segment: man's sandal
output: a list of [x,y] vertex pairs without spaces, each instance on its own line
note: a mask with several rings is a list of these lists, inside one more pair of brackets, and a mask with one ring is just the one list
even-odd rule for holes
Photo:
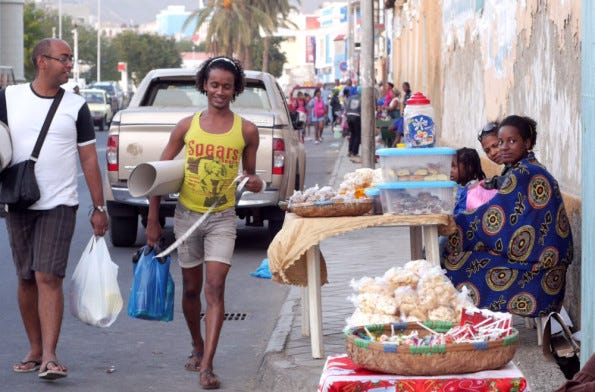
[[188,360],[184,366],[185,370],[189,371],[198,372],[200,371],[200,364],[202,360],[202,353],[193,352],[188,356]]
[[[56,361],[48,361],[45,365],[45,369],[40,369],[38,376],[40,379],[49,380],[53,380],[61,378],[67,377],[67,371],[65,367]],[[48,366],[53,365],[53,367],[51,370]]]
[[41,360],[29,360],[27,361],[22,361],[18,363],[13,365],[13,371],[17,373],[27,373],[34,372],[38,371],[41,366]]
[[218,376],[214,373],[212,369],[204,369],[199,372],[200,375],[199,380],[200,385],[203,389],[208,390],[215,389],[219,389],[221,384]]

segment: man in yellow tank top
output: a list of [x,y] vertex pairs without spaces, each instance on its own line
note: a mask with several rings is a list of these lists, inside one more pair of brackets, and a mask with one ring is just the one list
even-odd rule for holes
[[[183,283],[182,309],[192,338],[192,351],[185,366],[186,370],[199,371],[199,382],[203,389],[216,389],[220,387],[220,381],[213,371],[213,359],[216,351],[224,316],[224,290],[226,277],[229,271],[236,237],[235,187],[231,185],[238,173],[241,160],[244,175],[249,178],[245,186],[248,191],[259,192],[262,186],[262,180],[255,175],[256,155],[259,142],[258,130],[254,124],[233,113],[230,109],[230,103],[244,90],[245,78],[241,64],[236,60],[221,56],[205,61],[196,75],[196,88],[208,97],[208,109],[181,120],[175,127],[161,156],[161,160],[172,160],[185,146],[185,175],[174,217],[174,234],[179,237],[208,210],[213,208],[203,223],[178,248],[178,260],[182,269]],[[161,236],[161,227],[159,223],[159,211],[160,197],[154,196],[150,201],[146,231],[147,245],[156,246]],[[206,319],[204,340],[201,331],[201,295],[204,272],[205,276]]]

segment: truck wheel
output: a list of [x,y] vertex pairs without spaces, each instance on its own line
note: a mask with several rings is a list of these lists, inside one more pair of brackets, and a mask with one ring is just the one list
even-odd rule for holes
[[106,120],[105,115],[101,120],[99,126],[99,131],[104,131],[106,126]]
[[113,245],[119,247],[129,247],[135,245],[138,226],[138,216],[132,217],[110,217],[110,238]]

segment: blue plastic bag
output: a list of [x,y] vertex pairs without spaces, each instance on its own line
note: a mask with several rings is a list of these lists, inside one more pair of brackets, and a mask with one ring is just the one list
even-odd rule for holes
[[[128,316],[146,320],[173,321],[173,312],[175,285],[169,269],[171,261],[171,257],[161,258],[154,257],[160,250],[145,246],[139,249],[133,260],[134,276],[128,306]],[[135,257],[138,257],[138,262],[134,263]]]
[[256,277],[260,278],[271,279],[272,277],[269,267],[269,259],[265,258],[257,269],[256,271],[250,273],[250,275]]

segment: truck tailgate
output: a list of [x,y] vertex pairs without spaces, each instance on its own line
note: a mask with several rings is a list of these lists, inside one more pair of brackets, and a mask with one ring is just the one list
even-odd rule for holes
[[[127,180],[133,169],[140,163],[159,160],[161,154],[169,139],[170,135],[178,121],[193,112],[178,110],[165,110],[155,111],[155,107],[149,110],[141,108],[135,110],[129,110],[125,113],[121,113],[120,124],[118,156],[119,167],[118,180]],[[268,113],[238,112],[241,116],[255,123],[259,131],[259,145],[256,164],[256,174],[267,182],[272,181],[274,122],[274,116]],[[176,157],[180,159],[184,157],[183,151]]]

